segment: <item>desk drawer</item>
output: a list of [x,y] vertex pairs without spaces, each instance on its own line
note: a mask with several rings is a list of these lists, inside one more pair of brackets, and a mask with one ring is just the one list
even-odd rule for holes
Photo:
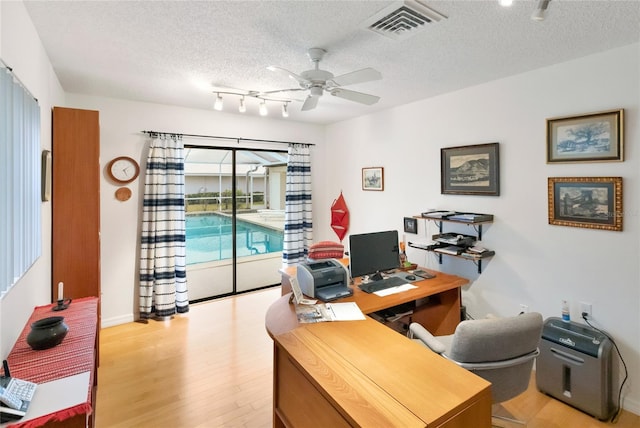
[[350,425],[342,416],[310,382],[298,368],[291,362],[289,354],[280,348],[276,348],[276,370],[277,375],[275,390],[275,411],[285,426],[298,427],[317,427],[321,428],[330,427],[349,427]]

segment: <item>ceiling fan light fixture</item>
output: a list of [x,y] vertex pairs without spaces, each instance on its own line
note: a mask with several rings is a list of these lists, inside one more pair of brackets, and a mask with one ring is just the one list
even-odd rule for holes
[[265,100],[262,100],[259,105],[259,114],[262,116],[266,116],[268,115],[268,111],[267,109]]
[[539,0],[538,4],[531,17],[532,20],[537,21],[543,21],[546,17],[548,7],[551,0]]
[[214,110],[221,111],[222,111],[223,107],[223,100],[220,94],[218,92],[216,98],[214,105]]
[[312,86],[310,89],[310,95],[315,97],[319,97],[322,96],[323,92],[323,88],[320,86]]

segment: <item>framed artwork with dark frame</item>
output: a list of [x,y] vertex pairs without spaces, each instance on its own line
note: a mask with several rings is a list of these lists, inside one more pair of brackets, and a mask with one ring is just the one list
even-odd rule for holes
[[384,189],[384,171],[383,167],[367,167],[362,169],[362,190],[383,191]]
[[447,194],[500,196],[499,165],[499,143],[484,144],[442,148],[441,153],[441,194]]
[[556,225],[596,229],[618,231],[622,231],[622,177],[548,177],[548,202],[549,224]]
[[407,233],[417,234],[418,232],[418,228],[417,219],[410,217],[404,217],[404,232]]
[[587,114],[547,119],[547,163],[591,162],[624,161],[624,122],[623,117],[624,109]]

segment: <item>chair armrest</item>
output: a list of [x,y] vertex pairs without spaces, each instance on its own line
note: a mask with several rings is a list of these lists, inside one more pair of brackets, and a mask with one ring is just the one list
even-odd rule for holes
[[537,357],[540,353],[539,349],[538,349],[522,356],[508,360],[491,362],[481,363],[475,363],[457,362],[453,360],[452,361],[461,367],[471,371],[488,370],[503,368],[514,366],[524,363]]
[[409,327],[411,338],[415,338],[421,341],[434,352],[441,354],[445,352],[446,348],[444,344],[443,344],[429,332],[419,323],[411,323]]

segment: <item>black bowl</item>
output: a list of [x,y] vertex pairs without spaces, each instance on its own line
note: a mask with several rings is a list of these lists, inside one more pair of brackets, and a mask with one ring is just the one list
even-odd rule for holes
[[62,342],[68,331],[68,327],[64,322],[64,317],[58,316],[49,317],[36,321],[31,324],[31,330],[27,336],[26,340],[32,349],[37,350],[42,350],[54,347]]

